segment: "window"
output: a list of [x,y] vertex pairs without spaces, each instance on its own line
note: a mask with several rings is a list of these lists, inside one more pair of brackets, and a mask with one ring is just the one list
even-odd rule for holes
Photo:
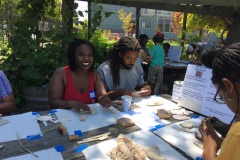
[[170,29],[170,24],[165,24],[165,32],[169,32],[170,31],[169,27]]
[[115,11],[115,6],[113,5],[110,6],[110,11],[113,12]]

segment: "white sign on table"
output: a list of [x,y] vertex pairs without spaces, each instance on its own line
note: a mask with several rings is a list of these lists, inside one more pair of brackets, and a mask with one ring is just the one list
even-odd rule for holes
[[174,61],[179,62],[180,60],[181,53],[182,51],[182,47],[178,46],[171,46],[169,50],[168,57],[171,61]]
[[213,99],[216,93],[216,89],[212,83],[211,80],[212,74],[212,70],[205,67],[204,66],[188,65],[181,94],[178,103],[178,105],[207,116],[215,116],[217,117],[226,123],[230,123],[234,115],[234,113],[228,108],[226,104],[220,104],[214,101]]

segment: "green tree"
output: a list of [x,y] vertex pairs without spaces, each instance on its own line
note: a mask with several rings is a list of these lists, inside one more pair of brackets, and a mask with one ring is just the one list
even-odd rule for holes
[[123,8],[118,11],[119,15],[119,18],[123,23],[122,27],[125,33],[126,34],[131,31],[133,25],[134,24],[130,23],[132,18],[132,12],[131,12],[128,14],[126,14],[126,11],[125,13]]

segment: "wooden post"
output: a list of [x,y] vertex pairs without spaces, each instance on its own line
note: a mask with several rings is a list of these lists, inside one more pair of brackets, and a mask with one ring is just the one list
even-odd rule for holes
[[181,44],[182,48],[184,45],[185,38],[186,30],[186,26],[187,18],[187,14],[188,13],[184,12],[183,23],[182,31]]
[[[63,35],[66,35],[67,33],[67,22],[66,24],[67,18],[66,3],[66,1],[64,0],[62,0],[62,24],[63,26],[62,31]],[[67,44],[65,40],[64,39],[63,37],[62,39],[62,49],[64,53],[65,53],[65,52],[67,48]]]
[[139,36],[139,21],[141,14],[140,16],[140,12],[141,8],[137,7],[136,10],[136,24],[135,37],[138,38]]
[[91,32],[90,34],[91,30],[91,0],[88,0],[88,40],[90,40],[91,36]]
[[240,12],[238,12],[234,18],[234,21],[230,29],[226,39],[225,45],[227,46],[234,43],[239,42],[240,42]]

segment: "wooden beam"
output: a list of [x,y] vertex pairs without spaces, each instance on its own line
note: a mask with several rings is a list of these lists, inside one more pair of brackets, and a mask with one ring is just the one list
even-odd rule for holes
[[143,3],[136,1],[128,1],[128,2],[121,0],[102,0],[102,3],[107,4],[117,5],[133,7],[142,8],[154,9],[161,10],[171,11],[180,12],[184,12],[197,14],[208,15],[224,17],[234,17],[236,13],[236,9],[232,7],[211,6],[191,6],[178,4],[160,3],[154,2],[156,3]]
[[[238,0],[117,0],[120,1],[127,2],[146,3],[158,3],[175,4],[183,4],[190,5],[188,4],[197,5],[205,5],[218,6],[235,7],[240,7],[240,1]],[[103,1],[104,3],[104,0]]]

